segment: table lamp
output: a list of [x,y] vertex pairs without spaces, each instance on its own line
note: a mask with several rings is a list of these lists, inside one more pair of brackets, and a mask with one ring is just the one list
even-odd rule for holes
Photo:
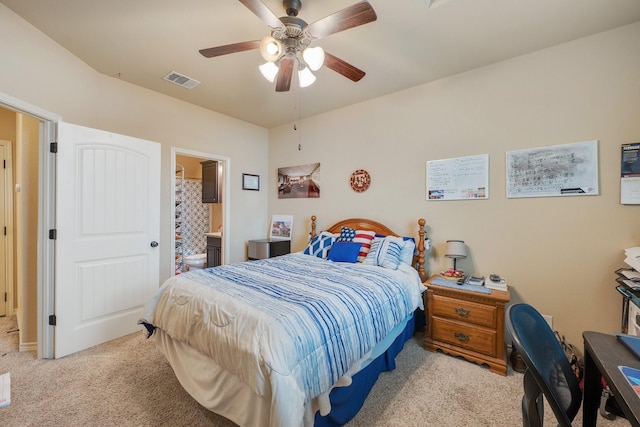
[[464,241],[460,240],[448,240],[447,242],[445,255],[444,256],[448,258],[453,258],[453,270],[456,271],[456,260],[462,258],[466,258],[466,247]]

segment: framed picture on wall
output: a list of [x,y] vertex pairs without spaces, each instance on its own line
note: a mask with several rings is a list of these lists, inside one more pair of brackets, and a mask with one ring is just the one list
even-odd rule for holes
[[242,176],[242,189],[245,190],[250,190],[259,191],[260,185],[260,175],[248,174],[243,173]]
[[276,239],[291,240],[293,224],[293,215],[273,215],[272,217],[270,231],[270,239]]

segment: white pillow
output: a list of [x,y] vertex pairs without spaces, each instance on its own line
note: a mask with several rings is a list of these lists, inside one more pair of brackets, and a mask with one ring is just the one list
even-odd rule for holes
[[364,265],[373,265],[396,270],[401,262],[401,256],[404,245],[402,238],[391,236],[387,236],[382,239],[377,238],[373,240],[371,247],[366,257],[363,262]]

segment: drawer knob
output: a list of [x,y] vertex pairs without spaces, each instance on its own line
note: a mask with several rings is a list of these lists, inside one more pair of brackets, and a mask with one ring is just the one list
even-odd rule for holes
[[456,309],[455,307],[455,312],[459,315],[463,317],[467,317],[469,314],[469,310],[465,309],[461,307],[457,307]]
[[454,334],[455,338],[459,340],[461,342],[465,343],[469,341],[469,336],[461,332],[455,332]]

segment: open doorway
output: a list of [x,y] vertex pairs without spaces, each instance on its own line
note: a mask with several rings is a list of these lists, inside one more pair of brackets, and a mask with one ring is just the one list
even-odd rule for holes
[[[176,249],[172,267],[173,274],[179,274],[193,268],[211,266],[211,255],[209,243],[214,239],[220,242],[220,263],[224,264],[228,258],[230,237],[228,231],[230,227],[229,203],[230,159],[224,156],[176,148],[172,148],[172,166],[171,191],[173,227],[172,246]],[[219,198],[216,203],[202,203],[202,162],[216,161],[219,172],[217,177],[220,191]]]
[[13,213],[14,209],[13,200],[13,166],[12,141],[0,139],[0,160],[3,164],[3,168],[0,171],[0,231],[2,231],[2,235],[0,235],[0,297],[4,295],[4,298],[0,298],[0,317],[9,316],[13,316],[13,294],[14,296],[13,263],[14,243],[13,236]]
[[12,162],[13,196],[12,205],[13,221],[9,223],[7,233],[10,237],[8,243],[13,259],[8,261],[13,274],[7,285],[8,314],[16,314],[19,331],[19,351],[37,351],[38,358],[51,358],[53,349],[53,327],[49,325],[47,313],[53,313],[53,261],[54,241],[48,238],[49,225],[54,223],[54,184],[55,162],[50,155],[50,142],[55,141],[55,127],[60,117],[0,92],[0,112],[10,120],[0,121],[3,131],[11,136],[0,138],[12,141],[13,157]]

